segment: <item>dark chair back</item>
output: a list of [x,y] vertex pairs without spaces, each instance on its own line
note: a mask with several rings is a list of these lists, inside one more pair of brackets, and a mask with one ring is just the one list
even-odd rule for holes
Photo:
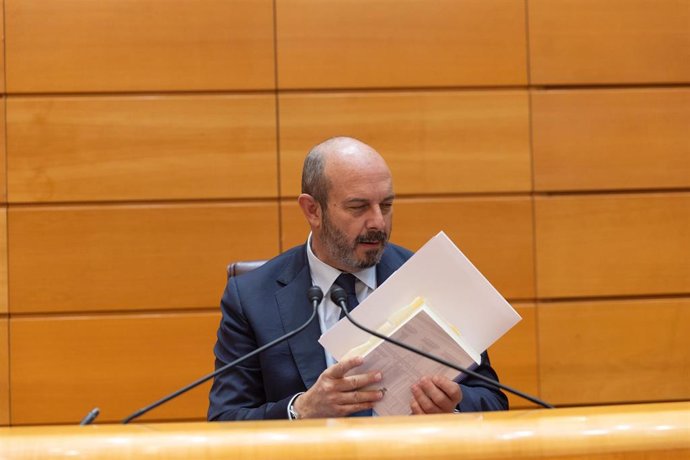
[[240,261],[232,263],[227,266],[227,270],[228,278],[238,276],[253,270],[263,265],[267,260],[256,260],[254,261]]

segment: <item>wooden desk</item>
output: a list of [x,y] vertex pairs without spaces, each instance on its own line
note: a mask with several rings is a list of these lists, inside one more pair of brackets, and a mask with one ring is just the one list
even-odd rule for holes
[[690,402],[620,406],[607,406],[561,409],[414,417],[331,419],[292,422],[281,421],[220,423],[190,423],[72,426],[15,427],[0,429],[0,458],[22,459],[51,458],[87,458],[244,459],[274,459],[278,458],[323,459],[496,459],[501,458],[524,459],[638,459],[647,458],[680,459],[690,457]]

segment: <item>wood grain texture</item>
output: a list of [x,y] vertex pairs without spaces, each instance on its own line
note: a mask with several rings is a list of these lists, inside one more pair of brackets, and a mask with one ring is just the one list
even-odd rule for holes
[[277,254],[279,241],[277,203],[240,203],[92,206],[16,207],[9,210],[10,282],[10,313],[37,312],[139,310],[214,307],[218,305],[226,279],[226,264],[232,261],[269,258]]
[[97,2],[78,0],[57,3],[49,0],[7,1],[5,12],[7,44],[6,54],[7,88],[9,93],[44,92],[86,92],[188,90],[274,89],[273,9],[271,0],[196,1],[174,0],[162,2],[154,0],[105,0]]
[[280,88],[338,88],[497,85],[517,85],[526,83],[526,43],[524,2],[515,0],[402,0],[394,3],[384,0],[366,1],[344,0],[325,2],[310,0],[277,0],[276,5],[277,16],[278,80]]
[[[213,345],[221,314],[200,312],[135,315],[103,315],[68,317],[54,316],[11,319],[11,344],[12,424],[76,423],[96,405],[102,410],[98,422],[115,422],[206,374],[213,371]],[[205,420],[210,382],[151,412],[142,420]]]
[[647,401],[687,400],[690,395],[690,298],[627,300],[583,302],[542,303],[538,305],[539,337],[538,341],[540,361],[539,375],[543,398],[554,404],[587,404]]
[[532,84],[661,83],[677,83],[690,81],[690,32],[688,25],[690,16],[688,0],[529,0],[530,75]]
[[0,46],[0,93],[5,93],[5,24],[4,26],[5,20],[4,11],[5,9],[4,0],[0,0],[0,44],[3,46]]
[[561,196],[535,198],[537,273],[537,292],[539,298],[554,298],[592,296],[615,296],[690,293],[690,260],[687,249],[690,245],[690,193]]
[[0,318],[0,426],[5,426],[10,424],[10,395],[9,372],[9,333],[8,328],[9,322],[7,317],[3,315]]
[[526,91],[448,91],[284,94],[280,96],[281,180],[281,196],[298,196],[300,189],[302,163],[309,150],[327,136],[348,135],[362,139],[380,152],[387,160],[392,170],[397,194],[527,191],[531,190],[528,95]]
[[8,237],[7,226],[7,207],[0,207],[0,316],[4,314],[8,313],[8,260],[7,241]]
[[[534,304],[526,303],[514,303],[513,306],[523,319],[489,348],[489,356],[493,367],[497,372],[500,382],[534,396],[539,396],[539,387],[537,353],[536,309]],[[511,409],[518,408],[537,408],[535,404],[506,392],[508,396]]]
[[[398,199],[395,204],[393,231],[391,241],[415,251],[442,229],[472,262],[505,297],[515,299],[534,298],[534,271],[531,203],[529,198],[452,198]],[[309,231],[309,227],[295,202],[286,200],[282,204],[282,248],[286,249],[305,242]]]
[[613,190],[654,188],[658,189],[690,187],[690,138],[687,133],[690,122],[690,88],[673,88],[669,89],[581,90],[538,91],[532,93],[532,112],[534,173],[535,189],[541,191],[564,190]]
[[95,460],[158,457],[172,460],[193,459],[274,460],[278,458],[298,458],[302,460],[399,460],[403,459],[448,460],[462,459],[569,460],[686,460],[690,454],[689,418],[690,402],[667,403],[571,408],[543,411],[498,411],[482,413],[428,415],[424,417],[359,417],[307,420],[297,423],[288,420],[250,421],[239,423],[168,423],[119,425],[115,424],[84,428],[75,425],[0,428],[0,450],[13,460],[31,460],[76,455]]
[[[7,161],[6,148],[7,141],[6,136],[6,97],[0,97],[0,202],[4,204],[7,200],[7,180],[6,165]],[[0,20],[1,18],[1,12],[0,14]]]
[[277,196],[277,167],[275,97],[266,95],[238,96],[192,95],[185,96],[97,97],[49,97],[13,98],[8,101],[8,193],[11,202],[37,202],[269,197]]

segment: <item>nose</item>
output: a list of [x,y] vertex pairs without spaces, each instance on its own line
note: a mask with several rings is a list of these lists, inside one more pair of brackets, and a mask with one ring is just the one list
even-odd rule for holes
[[385,221],[383,211],[379,205],[372,206],[366,224],[368,230],[381,230],[385,229]]

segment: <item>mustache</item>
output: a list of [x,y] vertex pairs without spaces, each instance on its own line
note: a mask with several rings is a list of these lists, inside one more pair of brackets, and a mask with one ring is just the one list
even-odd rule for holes
[[374,243],[379,242],[384,243],[388,240],[388,236],[387,232],[383,231],[370,231],[363,235],[358,236],[356,239],[356,243]]

